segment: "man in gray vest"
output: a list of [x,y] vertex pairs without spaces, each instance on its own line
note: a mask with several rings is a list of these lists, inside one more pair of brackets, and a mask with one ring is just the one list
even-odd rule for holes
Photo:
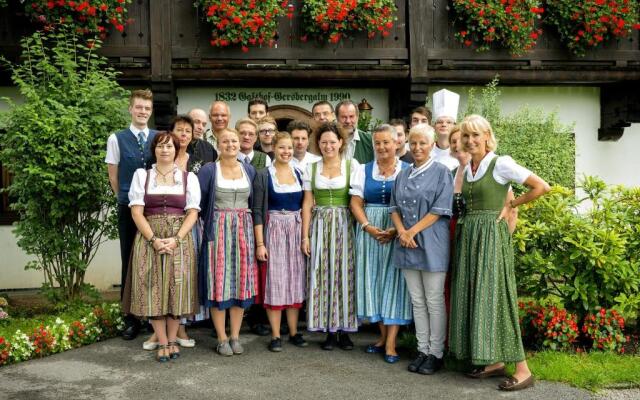
[[[131,116],[131,124],[128,128],[113,134],[108,139],[105,161],[107,165],[110,185],[117,197],[118,205],[118,226],[122,266],[121,273],[121,301],[125,284],[133,242],[137,229],[130,213],[128,194],[133,176],[136,169],[145,167],[151,156],[150,151],[150,144],[155,136],[156,132],[149,129],[147,124],[152,113],[153,96],[150,90],[133,90],[130,99],[129,112]],[[131,315],[125,315],[125,327],[122,336],[125,340],[130,340],[136,337],[140,329],[140,321]]]

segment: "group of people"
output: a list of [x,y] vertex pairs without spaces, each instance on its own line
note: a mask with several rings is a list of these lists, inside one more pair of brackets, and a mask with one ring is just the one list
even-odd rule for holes
[[[448,334],[448,353],[475,366],[468,376],[475,378],[505,375],[504,362],[516,362],[516,372],[499,386],[504,390],[516,390],[531,386],[535,380],[527,366],[520,336],[511,238],[518,207],[544,194],[549,188],[544,181],[509,157],[494,154],[497,143],[488,120],[472,114],[456,125],[459,96],[445,89],[434,94],[434,116],[425,106],[412,112],[409,127],[399,118],[377,127],[371,133],[358,130],[359,107],[347,99],[334,106],[325,101],[312,107],[314,130],[304,121],[291,121],[281,133],[264,100],[255,99],[248,103],[247,115],[229,129],[230,110],[226,103],[215,101],[208,113],[197,108],[175,118],[168,132],[151,131],[147,125],[152,112],[152,92],[138,89],[132,93],[129,110],[132,120],[129,128],[109,136],[106,157],[111,185],[117,195],[122,264],[122,297],[127,326],[122,336],[129,340],[137,335],[140,319],[149,319],[155,335],[144,343],[145,349],[157,350],[157,361],[165,362],[180,356],[180,347],[194,347],[184,327],[189,320],[212,319],[218,341],[215,351],[224,356],[244,353],[239,334],[245,312],[253,306],[265,310],[271,336],[269,351],[282,351],[281,329],[284,309],[289,343],[303,348],[308,344],[298,329],[299,310],[306,304],[306,330],[326,333],[322,349],[354,349],[350,336],[364,322],[379,324],[380,338],[366,347],[367,353],[380,353],[389,364],[397,362],[396,340],[400,327],[414,322],[419,353],[407,368],[414,373],[432,374],[442,368]],[[526,185],[530,190],[515,198],[510,188],[512,182]]]

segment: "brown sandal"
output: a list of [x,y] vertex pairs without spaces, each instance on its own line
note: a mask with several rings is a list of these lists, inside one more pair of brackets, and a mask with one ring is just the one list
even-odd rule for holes
[[475,379],[482,379],[495,376],[505,376],[506,374],[505,367],[498,368],[491,370],[486,370],[486,365],[481,367],[475,368],[470,372],[466,374],[466,376]]
[[513,377],[513,376],[508,378],[504,382],[499,385],[499,389],[505,391],[516,391],[524,389],[530,387],[534,386],[535,381],[535,377],[531,374],[528,378],[520,382]]

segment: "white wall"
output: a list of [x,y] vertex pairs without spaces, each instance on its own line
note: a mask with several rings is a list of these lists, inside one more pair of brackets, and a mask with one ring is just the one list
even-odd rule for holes
[[[600,121],[599,89],[591,87],[502,87],[502,105],[505,113],[512,112],[522,105],[538,106],[549,112],[557,111],[561,121],[568,124],[575,123],[577,156],[576,161],[577,175],[586,174],[601,176],[607,183],[640,186],[640,175],[635,172],[640,165],[637,159],[637,151],[640,147],[640,124],[632,125],[618,142],[597,142],[597,131]],[[331,93],[347,93],[358,104],[364,97],[374,108],[373,117],[384,120],[388,119],[388,91],[381,89],[264,89],[246,88],[233,90],[214,88],[183,88],[177,90],[179,112],[183,113],[194,107],[207,109],[217,94],[232,92],[236,94],[236,101],[230,101],[233,122],[246,114],[246,99],[240,100],[240,92],[245,96],[261,91],[263,96],[271,92],[272,98],[270,104],[291,104],[309,109],[316,100],[284,101],[275,101],[275,93],[289,94],[296,93],[310,95],[326,94],[332,103]],[[0,289],[39,287],[42,280],[41,274],[34,271],[24,271],[23,267],[29,258],[18,248],[10,227],[0,227]],[[120,281],[120,261],[118,241],[104,244],[87,273],[87,280],[99,289],[108,289]],[[460,93],[462,97],[461,107],[465,106],[466,94],[470,86],[447,86],[448,89]],[[13,88],[0,88],[0,96],[16,97],[17,91]],[[430,94],[438,90],[443,86],[431,86]],[[5,108],[0,101],[0,110]]]

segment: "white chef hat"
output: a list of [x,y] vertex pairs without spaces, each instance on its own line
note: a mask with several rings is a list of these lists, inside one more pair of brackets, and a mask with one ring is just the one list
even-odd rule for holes
[[444,89],[438,91],[433,94],[433,120],[435,121],[439,118],[443,116],[453,118],[454,122],[457,117],[460,97],[457,93]]

